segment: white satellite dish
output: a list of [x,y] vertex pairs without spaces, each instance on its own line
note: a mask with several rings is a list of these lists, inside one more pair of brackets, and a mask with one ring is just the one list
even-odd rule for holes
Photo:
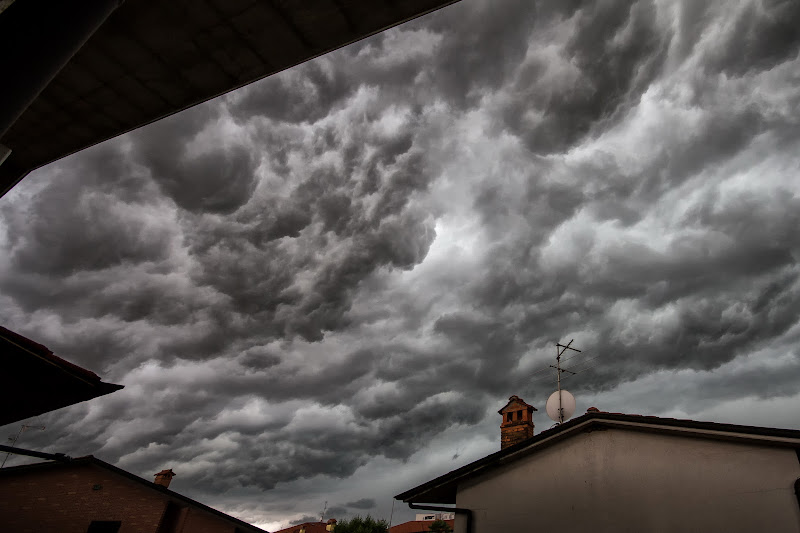
[[[575,412],[576,408],[576,402],[574,396],[564,389],[554,392],[547,401],[546,406],[546,411],[549,417],[556,422],[560,422],[568,420]],[[563,421],[559,414],[559,407],[561,408],[563,416]]]

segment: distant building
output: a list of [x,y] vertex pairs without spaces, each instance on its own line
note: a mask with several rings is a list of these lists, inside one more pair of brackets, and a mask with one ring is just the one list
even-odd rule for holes
[[325,522],[308,522],[291,526],[275,532],[273,533],[324,533],[334,531],[337,520],[335,519],[329,519]]
[[416,521],[421,521],[452,520],[455,518],[455,513],[447,513],[435,512],[437,513],[419,514],[416,515]]
[[[586,414],[511,445],[503,444],[501,450],[394,497],[419,508],[455,505],[455,533],[487,533],[518,531],[523,522],[535,531],[650,532],[696,531],[750,532],[764,530],[800,533],[800,431],[603,412],[591,407]],[[501,411],[505,427],[509,415]]]
[[174,474],[171,469],[157,473],[153,483],[91,456],[80,458],[18,466],[0,469],[0,531],[12,533],[36,532],[71,533],[265,533],[263,530],[168,489],[169,484]]
[[[431,524],[436,520],[444,520],[452,530],[454,527],[454,518],[444,519],[430,519],[426,518],[420,519],[419,516],[427,517],[431,515],[418,515],[416,520],[407,522],[393,526],[389,529],[389,533],[419,533],[421,532],[430,533]],[[454,513],[439,513],[441,514],[450,515]]]

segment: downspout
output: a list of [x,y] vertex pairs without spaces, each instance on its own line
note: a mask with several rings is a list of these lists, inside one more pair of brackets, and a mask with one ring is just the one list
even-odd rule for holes
[[799,478],[795,481],[794,486],[794,490],[798,505],[800,508],[800,478]]
[[411,509],[426,510],[446,512],[453,512],[466,515],[466,533],[472,533],[472,512],[470,509],[450,507],[432,506],[414,504],[413,502],[408,502],[408,504]]

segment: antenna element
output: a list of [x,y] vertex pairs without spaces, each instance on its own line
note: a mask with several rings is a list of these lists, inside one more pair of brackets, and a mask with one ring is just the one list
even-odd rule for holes
[[[560,424],[571,417],[575,410],[575,398],[567,391],[562,391],[561,386],[561,374],[564,372],[575,375],[573,371],[561,368],[560,364],[562,355],[568,350],[572,350],[578,352],[582,351],[571,347],[574,338],[565,345],[556,342],[557,354],[557,365],[548,365],[557,370],[557,391],[548,399],[547,406],[548,416],[555,421]],[[553,403],[557,400],[557,411],[554,404],[552,407],[555,412],[551,414],[551,400]]]

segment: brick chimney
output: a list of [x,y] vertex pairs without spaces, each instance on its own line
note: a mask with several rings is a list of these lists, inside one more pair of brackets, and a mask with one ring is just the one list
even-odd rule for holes
[[498,412],[502,416],[501,431],[501,450],[528,439],[532,437],[534,432],[534,425],[532,421],[532,413],[538,409],[528,404],[517,396],[514,395],[509,398],[509,402]]
[[154,483],[163,487],[168,488],[172,478],[176,475],[171,469],[166,469],[159,472],[155,475],[155,479]]

